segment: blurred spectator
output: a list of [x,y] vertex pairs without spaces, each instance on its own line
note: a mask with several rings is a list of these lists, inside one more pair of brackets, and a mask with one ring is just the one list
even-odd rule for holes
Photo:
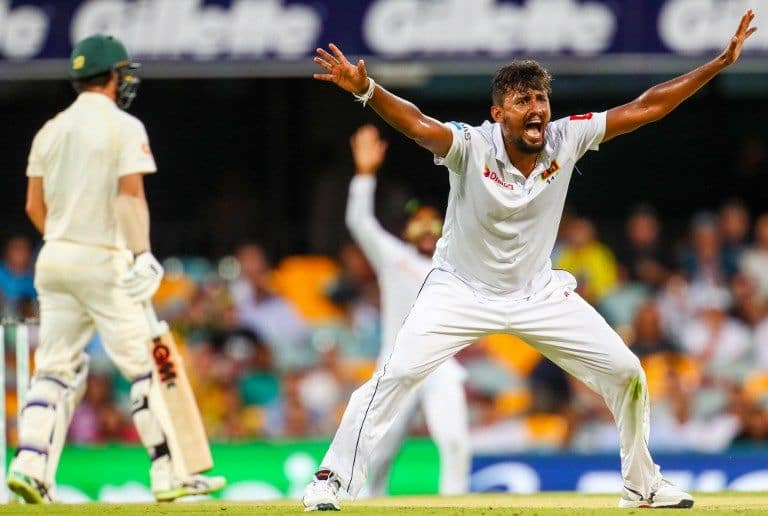
[[87,380],[87,387],[84,398],[75,411],[69,431],[69,438],[72,443],[91,444],[115,441],[134,442],[138,440],[138,436],[129,418],[118,409],[113,401],[113,386],[108,375],[103,374],[90,374]]
[[713,214],[705,212],[696,215],[693,220],[691,234],[691,247],[683,253],[682,266],[688,277],[692,282],[713,285],[722,285],[736,272],[735,263],[730,263],[723,252],[717,219]]
[[723,259],[729,271],[735,271],[738,267],[741,254],[747,244],[747,240],[749,237],[749,213],[744,203],[737,199],[731,199],[723,204],[718,215],[719,217],[720,233],[723,243]]
[[375,359],[378,353],[381,335],[380,310],[379,304],[380,300],[379,289],[375,274],[361,249],[355,243],[348,243],[343,246],[339,256],[342,268],[341,272],[336,282],[329,286],[328,293],[329,298],[345,309],[347,319],[345,323],[348,329],[355,333],[354,344],[349,339],[337,338],[338,342],[346,348],[346,354],[354,356]]
[[676,351],[676,347],[666,338],[662,330],[661,319],[658,307],[654,301],[648,299],[637,311],[634,323],[634,337],[630,347],[635,354],[642,359],[646,356],[657,353],[672,352]]
[[242,325],[260,335],[273,351],[278,367],[290,367],[303,361],[308,344],[308,328],[295,308],[284,299],[273,292],[270,286],[270,267],[262,248],[256,244],[244,244],[235,252],[241,268],[241,276],[231,284],[231,292],[237,311],[238,319]]
[[768,212],[758,217],[755,225],[754,236],[754,244],[745,250],[741,258],[740,264],[742,272],[753,282],[757,293],[762,302],[768,302]]
[[754,336],[755,362],[754,367],[759,371],[768,372],[768,316],[766,316],[755,328]]
[[279,397],[280,388],[278,375],[273,366],[271,350],[253,334],[247,335],[243,335],[249,341],[248,356],[247,360],[249,364],[240,378],[239,385],[240,397],[245,405],[253,405],[266,406],[276,401]]
[[759,322],[765,311],[765,303],[759,298],[755,285],[751,279],[743,274],[737,274],[733,276],[730,285],[730,291],[733,298],[733,304],[732,313],[743,322],[750,326],[754,326]]
[[28,238],[21,236],[14,236],[9,239],[4,250],[3,260],[0,264],[0,293],[5,303],[4,311],[11,315],[18,316],[20,307],[23,301],[27,306],[30,300],[36,299],[36,292],[34,288],[32,253],[32,244]]
[[657,301],[665,334],[679,342],[684,327],[694,315],[694,311],[690,294],[690,286],[683,275],[680,273],[674,273],[669,278],[658,296]]
[[626,225],[626,241],[618,255],[620,264],[626,271],[629,280],[643,282],[655,289],[660,288],[668,276],[672,261],[669,252],[669,248],[661,241],[659,223],[656,213],[649,205],[641,205],[631,213]]
[[738,417],[726,410],[728,402],[728,391],[720,389],[694,389],[684,381],[675,369],[669,369],[666,381],[666,396],[656,402],[651,413],[651,440],[657,450],[667,450],[675,452],[687,450],[709,453],[723,452],[738,433],[741,425]]
[[593,225],[587,218],[579,217],[570,221],[565,229],[565,242],[555,266],[566,270],[574,274],[578,282],[578,291],[586,300],[593,304],[599,303],[604,296],[609,293],[616,287],[618,279],[618,272],[617,265],[612,252],[602,243],[596,240],[595,230]]
[[749,365],[751,350],[751,336],[748,326],[727,314],[732,302],[731,294],[722,287],[700,286],[691,290],[696,317],[683,328],[681,345],[686,353],[698,360],[707,375],[713,378],[736,380],[742,378]]

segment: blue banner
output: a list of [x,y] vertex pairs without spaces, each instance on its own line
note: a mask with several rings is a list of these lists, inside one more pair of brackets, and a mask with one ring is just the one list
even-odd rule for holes
[[[722,49],[732,35],[745,8],[754,7],[754,0],[315,0],[0,0],[0,60],[16,62],[68,58],[73,42],[96,32],[110,33],[122,38],[135,56],[147,60],[207,63],[224,61],[275,62],[306,60],[316,47],[333,40],[351,55],[376,56],[385,60],[498,59],[516,55],[592,57],[646,54],[697,56]],[[768,31],[760,31],[747,43],[745,54],[764,55],[768,52]]]
[[[549,455],[526,455],[483,457],[474,457],[471,490],[475,492],[497,491],[519,493],[531,493],[542,491],[620,492],[622,484],[618,455],[587,455],[558,453]],[[720,491],[724,490],[747,491],[766,490],[768,486],[768,449],[747,449],[718,454],[656,454],[654,458],[661,467],[665,477],[673,481],[685,489],[697,491]]]

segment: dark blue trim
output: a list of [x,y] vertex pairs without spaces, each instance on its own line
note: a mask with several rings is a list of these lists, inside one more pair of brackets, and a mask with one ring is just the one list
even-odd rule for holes
[[151,371],[147,373],[139,376],[133,379],[131,382],[132,385],[141,381],[147,380],[151,379],[152,373]]
[[63,381],[53,376],[45,375],[43,376],[38,377],[35,379],[49,381],[56,384],[65,389],[70,389],[69,385]]
[[55,405],[47,401],[43,400],[31,400],[26,403],[26,404],[22,410],[23,411],[27,409],[28,408],[38,406],[36,407],[51,408],[55,408]]
[[370,408],[375,398],[381,378],[386,372],[386,364],[383,369],[382,374],[378,379],[369,403],[367,407],[361,424],[356,443],[350,475],[350,478],[348,482],[347,491],[349,492],[353,478],[354,474],[354,468],[358,451],[361,436],[367,417]]
[[16,452],[16,456],[19,452],[24,451],[28,451],[42,455],[48,456],[48,450],[46,450],[32,446],[28,445],[19,445]]

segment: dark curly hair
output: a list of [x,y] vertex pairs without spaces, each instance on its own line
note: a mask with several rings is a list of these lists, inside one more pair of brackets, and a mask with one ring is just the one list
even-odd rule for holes
[[511,63],[498,70],[493,76],[491,84],[491,94],[494,105],[501,106],[505,95],[512,91],[523,91],[528,89],[532,89],[544,91],[549,95],[551,94],[551,84],[552,78],[549,72],[537,62],[533,60],[519,60]]

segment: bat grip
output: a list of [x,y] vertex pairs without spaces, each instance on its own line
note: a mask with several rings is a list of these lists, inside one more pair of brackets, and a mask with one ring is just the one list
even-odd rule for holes
[[159,321],[152,304],[151,300],[147,300],[142,303],[143,308],[149,328],[151,338],[156,338],[168,332],[169,330],[167,323],[164,321]]

